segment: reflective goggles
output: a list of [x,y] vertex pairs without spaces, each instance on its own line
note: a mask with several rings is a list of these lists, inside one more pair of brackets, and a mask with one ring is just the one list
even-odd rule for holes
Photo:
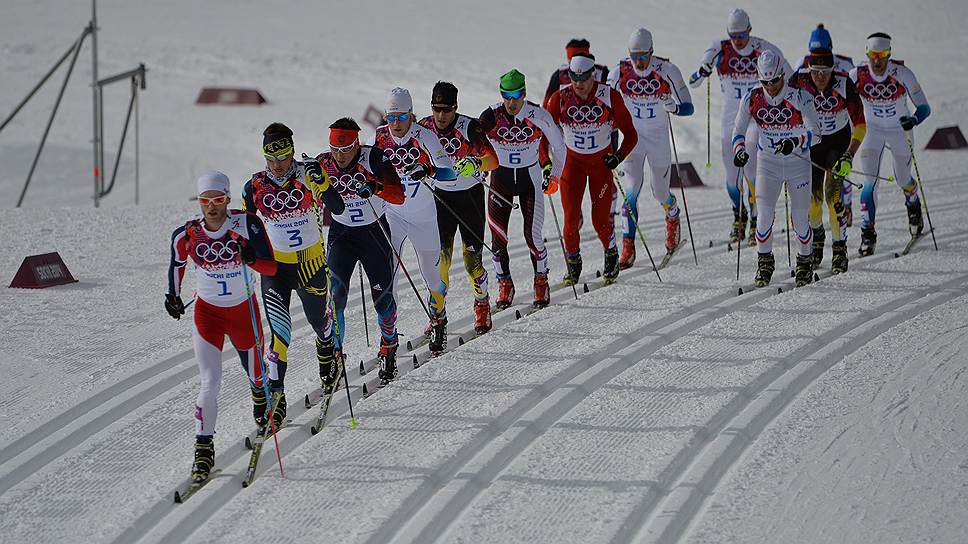
[[273,155],[264,153],[264,157],[269,161],[280,162],[293,157],[293,152],[289,151],[289,152],[279,155]]
[[431,108],[433,112],[438,113],[447,113],[456,111],[456,106],[440,105],[432,105]]
[[524,95],[525,91],[522,89],[515,91],[501,91],[501,95],[503,99],[508,100],[514,100],[521,99]]
[[885,59],[890,58],[891,52],[889,48],[888,50],[878,51],[867,50],[866,54],[868,58],[873,59]]
[[582,73],[577,73],[569,69],[568,73],[572,81],[585,81],[589,80],[592,76],[594,70],[589,70]]
[[203,197],[199,196],[198,201],[201,206],[207,206],[211,204],[219,205],[223,205],[227,202],[229,197],[226,195],[219,195],[221,196],[209,197]]
[[830,74],[833,70],[833,66],[810,66],[809,69],[810,72],[822,74]]
[[388,123],[398,122],[405,122],[411,119],[411,113],[386,113],[385,117]]
[[653,51],[630,51],[629,56],[631,61],[646,61],[650,59],[653,54]]
[[332,152],[347,153],[353,150],[355,146],[355,142],[345,146],[338,146],[330,144],[330,149]]
[[760,80],[761,85],[773,85],[782,81],[783,77],[784,76],[780,75],[768,80]]
[[728,34],[729,38],[735,40],[746,39],[750,37],[750,29],[745,31],[737,32],[729,32]]

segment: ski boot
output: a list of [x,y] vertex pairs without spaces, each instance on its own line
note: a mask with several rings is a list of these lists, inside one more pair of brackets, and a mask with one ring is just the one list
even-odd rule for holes
[[831,263],[831,273],[836,275],[848,271],[848,258],[846,241],[837,241],[832,243],[832,249],[833,253]]
[[378,375],[380,380],[380,387],[385,386],[397,376],[396,355],[398,344],[397,340],[389,341],[381,337],[381,344],[378,356],[379,364],[379,371]]
[[324,394],[332,394],[339,386],[339,382],[345,371],[345,363],[342,352],[335,349],[332,364],[328,365],[328,374],[322,375],[323,369],[321,364],[320,371],[321,385]]
[[756,228],[757,220],[756,215],[750,218],[748,225],[747,244],[748,247],[754,247],[757,245],[756,236]]
[[[432,337],[433,327],[434,323],[432,318],[426,326],[424,330],[424,334],[425,338],[429,340]],[[442,319],[446,320],[446,308],[441,313]]]
[[741,208],[733,208],[734,219],[729,236],[729,240],[730,244],[734,244],[744,239],[745,232],[747,224],[747,213],[745,207]]
[[317,354],[319,365],[319,375],[323,392],[327,394],[333,391],[341,375],[342,370],[339,366],[339,362],[336,360],[335,339],[331,337],[327,340],[323,342],[316,340]]
[[821,226],[812,228],[813,233],[812,252],[812,258],[813,268],[818,269],[823,259],[823,253],[825,245],[825,230],[822,224]]
[[550,301],[550,294],[547,273],[536,273],[534,277],[533,288],[534,286],[534,296],[533,307],[538,308],[543,308],[549,305]]
[[436,356],[442,353],[446,349],[447,343],[446,330],[447,322],[447,318],[445,317],[435,317],[431,322],[431,333],[429,341],[429,349],[432,356]]
[[845,202],[844,207],[844,216],[846,223],[847,228],[852,226],[852,221],[853,217],[852,208],[851,204]]
[[912,233],[912,236],[918,236],[922,234],[924,227],[920,200],[913,203],[906,203],[907,212],[910,229]]
[[285,394],[283,390],[281,388],[277,389],[272,389],[270,398],[276,407],[272,412],[272,418],[276,429],[280,429],[286,420],[287,406]]
[[868,227],[863,227],[861,230],[861,244],[859,250],[859,255],[862,257],[874,254],[877,238],[876,232],[873,226]]
[[618,260],[619,262],[619,256],[617,247],[613,247],[605,250],[603,271],[602,274],[604,283],[607,285],[614,283],[617,279],[620,270]]
[[195,442],[194,461],[191,473],[191,477],[194,483],[200,483],[207,480],[214,465],[214,444],[212,436],[196,435]]
[[255,385],[250,382],[250,387],[253,404],[253,416],[257,427],[261,428],[265,426],[268,421],[266,413],[267,411],[267,401],[264,389]]
[[478,334],[484,334],[491,330],[492,324],[490,310],[489,297],[481,300],[475,300],[474,307],[475,322],[474,326],[475,330]]
[[495,307],[497,311],[504,310],[512,305],[515,292],[514,284],[509,273],[506,277],[498,277],[499,292]]
[[632,267],[635,261],[636,255],[635,242],[635,238],[627,238],[623,237],[622,242],[622,250],[619,262],[620,269],[624,270]]
[[563,279],[563,283],[566,285],[573,285],[578,282],[582,268],[582,260],[580,254],[576,254],[573,256],[565,254],[566,273]]
[[665,248],[667,253],[673,253],[680,243],[680,220],[678,216],[673,218],[667,216],[665,220],[666,230]]
[[763,287],[769,284],[775,269],[775,260],[772,253],[757,253],[757,272],[754,281],[754,285],[758,287]]
[[795,270],[795,283],[796,287],[801,287],[811,283],[813,279],[813,259],[812,255],[798,255],[797,258]]

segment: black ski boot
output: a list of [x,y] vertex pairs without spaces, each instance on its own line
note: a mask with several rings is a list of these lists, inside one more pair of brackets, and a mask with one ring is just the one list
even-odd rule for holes
[[620,271],[619,262],[619,255],[617,247],[613,247],[606,250],[604,256],[603,282],[607,285],[611,284],[616,281]]
[[757,253],[757,273],[754,279],[754,285],[758,287],[763,287],[769,284],[775,269],[775,261],[772,253]]
[[276,408],[272,412],[272,416],[275,427],[277,429],[281,428],[286,419],[287,407],[285,392],[281,389],[272,389],[270,392],[270,398]]
[[566,273],[563,279],[564,285],[573,285],[577,283],[581,273],[582,267],[582,260],[580,254],[577,254],[573,256],[565,255]]
[[327,340],[321,343],[317,337],[316,341],[317,355],[319,366],[319,374],[321,382],[321,388],[325,394],[331,393],[337,385],[339,380],[342,376],[341,361],[337,361],[335,346],[335,339],[331,337]]
[[748,247],[754,247],[757,245],[756,238],[756,226],[757,220],[756,216],[751,216],[749,222],[748,226],[747,243]]
[[861,230],[861,244],[859,250],[859,255],[862,257],[871,255],[874,253],[877,239],[877,235],[873,226],[869,227],[863,227]]
[[822,224],[821,226],[812,228],[813,239],[812,246],[812,260],[813,268],[815,269],[819,268],[820,264],[822,263],[825,244],[825,230]]
[[810,255],[798,255],[796,260],[795,277],[795,283],[796,287],[801,287],[811,283],[813,279],[813,257]]
[[433,357],[442,353],[447,348],[447,338],[446,333],[447,321],[447,317],[435,317],[431,322],[431,333],[429,341],[429,349]]
[[382,346],[379,357],[379,371],[378,375],[380,380],[380,387],[384,387],[397,377],[396,353],[396,349],[387,349],[385,352]]
[[832,250],[831,273],[836,275],[848,271],[848,254],[846,241],[837,241],[832,243]]
[[264,389],[256,386],[250,382],[250,387],[253,404],[253,416],[257,427],[262,428],[268,423],[267,414],[267,401]]
[[729,242],[732,244],[736,243],[744,238],[747,222],[747,213],[745,207],[741,207],[739,208],[733,208],[734,219],[729,236]]
[[195,444],[194,461],[191,474],[193,482],[200,483],[207,480],[214,465],[214,444],[212,436],[208,436],[196,435]]
[[913,203],[906,203],[907,213],[910,227],[913,236],[917,236],[923,233],[923,220],[920,200]]

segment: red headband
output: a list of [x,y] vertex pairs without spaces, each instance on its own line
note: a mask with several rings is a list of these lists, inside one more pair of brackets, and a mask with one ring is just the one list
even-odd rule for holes
[[567,47],[566,49],[567,57],[569,60],[576,54],[582,53],[587,54],[590,52],[590,48],[586,47]]
[[349,145],[355,141],[358,137],[359,131],[351,129],[335,128],[330,130],[330,145],[341,147]]

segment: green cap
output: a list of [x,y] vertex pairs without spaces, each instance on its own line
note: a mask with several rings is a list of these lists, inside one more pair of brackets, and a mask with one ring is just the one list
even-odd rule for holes
[[512,92],[525,89],[525,76],[516,69],[512,69],[500,77],[500,90],[503,92]]

